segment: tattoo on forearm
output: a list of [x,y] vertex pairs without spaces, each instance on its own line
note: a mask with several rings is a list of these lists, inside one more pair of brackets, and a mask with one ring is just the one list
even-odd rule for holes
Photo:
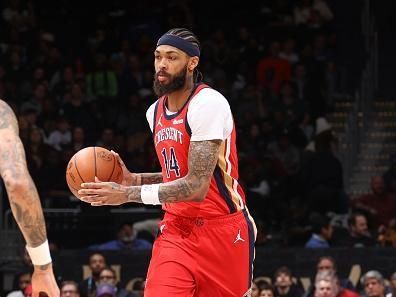
[[0,174],[4,181],[14,217],[21,230],[28,245],[32,247],[36,247],[45,241],[47,237],[45,223],[40,201],[36,188],[27,169],[24,149],[22,143],[15,130],[17,127],[15,116],[11,110],[4,102],[0,100]]
[[[215,167],[217,163],[221,141],[219,140],[212,140],[210,141],[199,141],[190,143],[189,156],[189,172],[185,177],[169,182],[161,184],[159,191],[159,199],[161,203],[177,202],[184,201],[199,201],[205,195],[210,183],[211,178]],[[132,186],[127,188],[127,201],[142,203],[141,196],[141,186]],[[142,176],[142,184],[151,184],[163,182],[162,176],[158,173],[149,174],[145,173]]]
[[214,140],[210,141],[203,141],[191,142],[188,159],[189,159],[189,171],[186,177],[161,185],[159,192],[159,198],[161,203],[183,201],[189,201],[200,200],[202,195],[206,193],[215,167],[217,163],[221,141],[219,140]]
[[162,173],[142,173],[140,174],[141,178],[141,185],[148,184],[152,184],[161,183],[163,182]]
[[40,270],[45,271],[49,269],[47,268],[49,268],[51,264],[50,263],[48,264],[38,266]]
[[3,129],[11,129],[18,134],[18,124],[15,116],[14,113],[10,107],[10,106],[0,99],[0,131]]
[[132,186],[127,188],[127,201],[130,202],[135,202],[142,203],[141,197],[140,192],[141,194],[141,186]]

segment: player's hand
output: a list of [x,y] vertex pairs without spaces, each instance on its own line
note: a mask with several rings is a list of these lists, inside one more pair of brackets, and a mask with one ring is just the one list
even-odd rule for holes
[[89,203],[93,206],[114,205],[120,205],[124,203],[128,202],[128,198],[127,187],[123,185],[112,182],[102,182],[95,176],[95,182],[81,184],[82,189],[79,190],[78,193],[82,201]]
[[125,165],[125,164],[119,155],[119,154],[112,150],[111,151],[111,152],[117,160],[119,163],[122,169],[123,173],[123,179],[121,183],[122,185],[127,186],[134,186],[139,185],[138,182],[138,174],[130,172]]
[[39,297],[40,292],[44,292],[48,297],[60,297],[60,291],[56,282],[53,272],[52,263],[40,266],[34,266],[34,271],[32,277],[32,297]]

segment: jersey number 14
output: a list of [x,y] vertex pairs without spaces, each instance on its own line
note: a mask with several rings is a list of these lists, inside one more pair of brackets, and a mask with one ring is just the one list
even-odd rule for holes
[[166,168],[166,172],[167,178],[170,178],[170,174],[172,170],[173,171],[176,177],[180,177],[180,169],[176,156],[175,151],[173,147],[170,147],[169,151],[169,155],[168,153],[166,149],[167,148],[163,148],[162,153],[161,151],[163,159],[165,168]]

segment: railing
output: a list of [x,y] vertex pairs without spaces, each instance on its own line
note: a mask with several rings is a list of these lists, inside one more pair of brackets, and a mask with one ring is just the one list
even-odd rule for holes
[[[144,207],[138,207],[136,208],[119,208],[110,209],[108,213],[104,214],[86,214],[79,208],[43,208],[44,216],[46,217],[47,225],[51,225],[51,218],[57,219],[61,217],[65,219],[63,223],[71,225],[82,219],[87,216],[97,218],[107,217],[109,223],[111,218],[116,218],[116,221],[120,221],[127,220],[131,222],[136,222],[148,218],[161,217],[161,210],[156,208],[152,209],[148,209]],[[5,211],[3,223],[3,230],[8,231],[17,229],[17,225],[10,209]],[[58,220],[61,225],[63,220]]]
[[345,133],[340,136],[340,143],[345,144],[338,151],[338,156],[343,165],[344,175],[344,183],[348,192],[349,180],[353,172],[353,169],[357,162],[357,158],[361,148],[361,143],[368,126],[370,119],[370,110],[378,85],[378,35],[375,29],[375,23],[374,19],[371,15],[370,8],[370,0],[363,0],[364,3],[361,17],[362,25],[362,32],[364,39],[364,48],[367,58],[361,78],[360,84],[355,93],[355,100],[351,111],[347,119]]

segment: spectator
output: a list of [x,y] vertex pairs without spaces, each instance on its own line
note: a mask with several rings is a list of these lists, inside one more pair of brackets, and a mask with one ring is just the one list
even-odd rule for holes
[[80,294],[78,289],[78,285],[76,282],[72,281],[63,281],[60,288],[60,297],[80,297]]
[[[335,261],[332,257],[328,256],[322,256],[324,257],[320,257],[316,265],[316,275],[317,275],[322,272],[326,272],[326,271],[335,276],[337,276],[337,266]],[[355,288],[350,280],[346,278],[341,278],[341,279],[337,277],[337,280],[338,294],[349,294],[356,291]],[[310,297],[314,296],[315,290],[315,285],[311,285],[307,290],[305,297]],[[352,297],[358,297],[356,296],[349,296]],[[340,297],[342,296],[337,296]]]
[[385,285],[383,277],[378,271],[374,270],[371,270],[366,273],[365,273],[361,279],[361,282],[364,288],[364,293],[366,297],[385,297]]
[[280,47],[279,42],[275,41],[270,44],[269,50],[269,56],[264,57],[258,62],[257,69],[257,81],[259,85],[263,90],[267,90],[274,94],[278,94],[281,86],[282,81],[289,81],[291,78],[291,67],[289,62],[279,57]]
[[314,297],[336,297],[338,293],[337,286],[337,281],[336,277],[333,272],[327,271],[322,271],[318,272],[315,278],[315,290]]
[[345,213],[347,210],[347,198],[344,192],[343,177],[343,170],[342,165],[338,158],[334,155],[333,148],[336,140],[333,134],[332,128],[324,118],[318,118],[316,127],[317,131],[314,140],[314,152],[305,152],[300,172],[301,182],[304,186],[304,196],[306,197],[310,212],[314,211],[324,214],[328,212]]
[[31,285],[31,276],[32,276],[30,271],[24,271],[17,274],[16,275],[14,279],[13,289],[14,290],[9,293],[8,293],[6,297],[24,297],[24,290],[30,283]]
[[279,55],[279,57],[288,61],[291,65],[295,64],[299,61],[299,57],[295,50],[295,40],[291,38],[289,38],[283,43],[282,48],[282,50]]
[[377,244],[375,239],[372,235],[368,228],[368,222],[366,217],[364,213],[354,212],[349,215],[348,221],[348,230],[338,228],[333,237],[333,243],[335,246],[350,247],[371,247]]
[[376,229],[382,225],[387,226],[392,218],[396,218],[396,194],[386,190],[384,179],[382,176],[373,176],[371,179],[371,193],[361,195],[352,200],[351,203],[352,208],[365,212],[368,216],[372,225]]
[[100,284],[97,288],[96,293],[96,297],[116,297],[116,287],[110,284]]
[[142,297],[144,296],[144,292],[146,281],[142,279],[140,280],[136,280],[134,284],[133,285],[132,289],[132,293],[136,295],[136,297]]
[[110,267],[104,267],[100,273],[99,278],[100,280],[99,285],[108,284],[115,287],[116,289],[116,297],[137,297],[136,295],[129,292],[126,289],[122,288],[120,283],[118,282],[117,284],[117,279],[115,271]]
[[275,297],[275,292],[273,286],[268,283],[260,286],[260,290],[259,297]]
[[90,246],[89,249],[100,250],[148,250],[152,248],[152,244],[148,241],[143,239],[138,238],[135,230],[134,229],[132,224],[126,223],[122,223],[117,232],[117,239],[100,244]]
[[282,266],[275,272],[274,279],[275,293],[275,297],[299,297],[303,296],[303,289],[298,287],[297,285],[293,283],[291,270],[287,267],[286,266]]
[[[318,259],[316,270],[317,272],[324,271],[329,271],[337,275],[337,266],[335,261],[332,257],[328,256],[324,256]],[[350,280],[346,278],[340,278],[342,279],[338,279],[339,285],[341,289],[346,289],[350,290],[355,291],[355,288]]]
[[95,252],[90,255],[89,260],[89,267],[91,271],[91,276],[83,280],[79,285],[79,290],[81,297],[94,297],[96,288],[99,283],[100,279],[99,280],[100,273],[102,270],[106,265],[106,260],[103,254],[99,252]]
[[66,118],[62,117],[58,117],[60,118],[57,118],[57,126],[55,130],[50,133],[48,138],[47,143],[54,148],[59,151],[61,151],[63,147],[67,146],[71,143],[72,137],[71,131],[70,130],[70,126]]
[[390,291],[387,295],[386,293],[386,297],[396,297],[396,272],[395,272],[391,275],[390,280],[390,285],[391,293]]
[[310,238],[305,245],[305,248],[330,248],[330,243],[329,243],[333,233],[333,227],[331,224],[330,218],[326,216],[315,213],[312,214],[310,219],[312,226],[312,234]]

